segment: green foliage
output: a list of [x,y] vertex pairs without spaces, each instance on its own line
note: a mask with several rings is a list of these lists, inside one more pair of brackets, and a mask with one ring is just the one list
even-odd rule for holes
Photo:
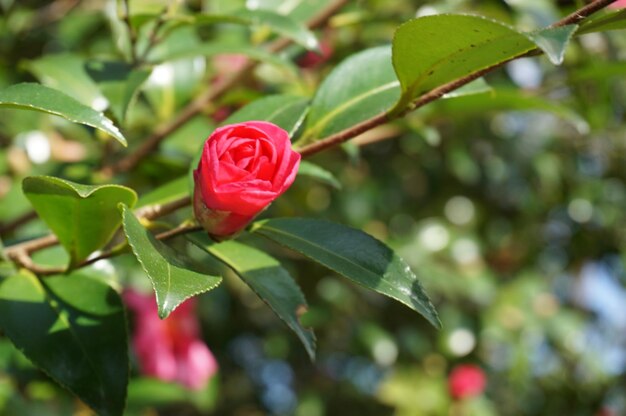
[[112,136],[123,145],[127,145],[126,139],[110,120],[100,113],[82,104],[61,92],[35,83],[23,83],[8,87],[0,91],[0,107],[39,111],[63,117],[73,122],[87,125],[103,131]]
[[312,361],[315,357],[315,337],[312,331],[304,328],[300,322],[300,316],[306,312],[308,306],[303,294],[293,279],[277,260],[261,251],[235,241],[227,241],[215,244],[203,233],[189,236],[190,241],[214,256],[229,266],[276,314],[282,320],[293,330],[304,345]]
[[131,207],[137,202],[137,195],[132,189],[118,185],[102,185],[96,186],[79,184],[58,178],[45,176],[35,176],[25,178],[22,185],[24,193],[39,215],[56,235],[61,243],[70,255],[70,267],[75,266],[95,251],[101,249],[111,239],[121,223],[121,218],[117,209],[119,202]]
[[[438,2],[337,2],[330,0],[107,1],[100,4],[58,0],[40,7],[33,2],[0,1],[0,237],[0,414],[64,415],[85,413],[84,406],[56,385],[60,384],[101,415],[190,414],[230,414],[487,415],[593,414],[624,413],[623,323],[625,246],[624,127],[624,36],[626,11],[606,9],[567,26],[575,2],[445,0]],[[295,184],[234,239],[215,243],[195,226],[188,206],[203,142],[217,126],[255,120],[271,121],[286,130],[303,157]],[[161,355],[170,345],[179,365],[186,346],[207,344],[219,360],[220,374],[196,391],[183,386],[195,367],[177,368],[172,382],[154,380],[139,347],[129,361],[123,306],[115,288],[150,289],[156,298],[162,340],[151,350]],[[488,378],[486,390],[460,400],[449,382],[453,367],[476,362]],[[196,296],[194,314],[179,325],[176,317],[160,322],[186,300]],[[126,150],[103,138],[105,133],[127,145],[118,125],[131,143]],[[351,138],[342,152],[320,152]],[[69,273],[52,276],[66,261],[69,252]],[[192,337],[177,331],[188,324]]]
[[275,95],[261,98],[250,103],[228,117],[223,124],[231,124],[256,120],[264,120],[275,124],[287,131],[292,138],[301,125],[307,113],[309,101],[308,98],[289,95]]
[[359,230],[321,220],[288,218],[280,218],[256,222],[252,231],[300,253],[365,287],[376,291],[399,301],[423,315],[435,327],[441,326],[437,313],[417,278],[408,265],[394,252],[379,241]]
[[391,52],[389,47],[383,46],[366,50],[353,55],[341,63],[322,82],[313,99],[306,122],[303,135],[299,144],[307,143],[313,140],[331,135],[389,109],[397,100],[399,96],[399,87],[390,62]]
[[102,416],[122,416],[124,408],[128,378],[128,364],[125,318],[121,300],[118,294],[103,282],[83,275],[78,272],[70,275],[49,277],[44,281],[25,271],[1,281],[0,287],[0,326],[17,347],[32,361],[54,379],[74,393]]
[[123,205],[119,208],[122,212],[124,231],[128,242],[135,256],[150,279],[154,288],[160,318],[165,319],[175,309],[188,298],[212,290],[221,283],[221,277],[212,275],[211,271],[205,266],[196,262],[154,238],[141,224],[128,208]]

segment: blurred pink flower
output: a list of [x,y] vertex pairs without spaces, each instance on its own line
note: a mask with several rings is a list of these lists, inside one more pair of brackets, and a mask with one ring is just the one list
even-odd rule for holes
[[626,0],[619,0],[613,3],[608,6],[610,8],[626,8]]
[[479,366],[468,364],[459,365],[452,369],[448,379],[448,385],[451,396],[456,399],[462,399],[479,395],[484,391],[486,384],[486,376],[483,370]]
[[189,299],[181,305],[164,320],[159,319],[157,312],[157,307],[154,296],[140,293],[131,289],[124,292],[123,297],[127,305],[135,314],[135,329],[132,339],[133,347],[139,362],[141,372],[146,375],[155,377],[167,381],[177,381],[192,389],[201,389],[217,370],[217,362],[208,348],[199,337],[200,330],[197,319],[194,314],[195,300]]

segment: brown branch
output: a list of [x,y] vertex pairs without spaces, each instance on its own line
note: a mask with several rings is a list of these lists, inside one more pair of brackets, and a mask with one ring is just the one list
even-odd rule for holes
[[[63,267],[48,267],[39,265],[33,262],[28,251],[24,250],[20,250],[11,254],[11,258],[17,264],[40,276],[47,276],[66,273],[68,270]],[[180,235],[202,230],[202,226],[192,225],[181,225],[170,230],[155,235],[156,240],[167,240]],[[129,245],[124,245],[102,253],[98,255],[85,260],[76,265],[75,269],[81,268],[95,263],[101,260],[107,259],[123,253],[127,251]]]
[[[172,120],[159,128],[142,142],[134,151],[115,164],[102,168],[102,175],[111,176],[120,172],[127,172],[139,164],[141,160],[155,150],[165,138],[203,110],[209,103],[215,100],[231,89],[250,74],[258,64],[257,62],[249,61],[240,70],[225,78],[219,83],[209,90],[197,97]],[[308,23],[308,28],[316,28],[323,24],[348,2],[348,0],[336,0]],[[269,48],[269,52],[277,52],[289,45],[290,41],[282,39],[273,43]]]
[[20,216],[9,222],[0,225],[0,235],[4,235],[9,233],[21,226],[38,217],[35,211],[30,211]]
[[[538,48],[519,55],[445,84],[430,91],[422,95],[415,100],[403,111],[391,116],[388,112],[384,112],[344,130],[305,146],[299,149],[299,152],[304,158],[326,149],[337,145],[349,140],[369,130],[424,106],[440,98],[444,95],[459,88],[480,77],[504,65],[509,62],[519,58],[538,55],[542,53]],[[596,0],[560,20],[549,26],[551,27],[558,27],[577,23],[592,14],[612,3],[617,0]]]
[[[49,235],[38,238],[6,247],[4,253],[8,258],[16,260],[17,264],[22,264],[20,260],[23,260],[32,253],[39,250],[53,246],[59,243],[58,238],[54,235]],[[190,197],[184,197],[165,204],[159,204],[143,207],[135,211],[135,215],[142,219],[152,220],[170,214],[183,207],[190,205]],[[23,265],[27,268],[32,269]]]

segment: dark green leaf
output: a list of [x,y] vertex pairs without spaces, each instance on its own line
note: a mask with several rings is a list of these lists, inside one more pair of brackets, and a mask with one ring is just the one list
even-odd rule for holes
[[337,189],[341,189],[341,185],[339,181],[334,177],[332,173],[324,169],[319,166],[307,161],[301,160],[298,171],[298,176],[308,176],[315,179],[327,184]]
[[282,245],[298,252],[365,287],[376,291],[397,300],[423,315],[436,328],[441,327],[436,310],[415,275],[404,261],[387,246],[364,232],[338,224],[320,220],[292,218],[278,218],[255,222],[252,227],[252,232],[262,235]]
[[342,130],[390,109],[400,96],[399,84],[394,73],[390,60],[391,56],[391,50],[387,45],[366,50],[351,56],[338,65],[321,84],[312,102],[306,122],[305,130],[299,144],[304,144],[318,138],[324,137]]
[[57,90],[33,83],[23,83],[14,85],[0,91],[0,107],[5,107],[38,111],[60,116],[70,121],[90,126],[103,131],[109,134],[119,141],[125,147],[127,143],[125,138],[111,120],[107,118],[101,113],[94,110],[80,103],[74,99]]
[[129,244],[134,254],[151,280],[156,296],[159,316],[164,319],[177,307],[188,298],[208,291],[218,286],[221,281],[221,277],[211,275],[209,270],[190,259],[186,255],[177,252],[152,236],[140,223],[128,208],[121,205],[124,229]]
[[118,294],[103,282],[77,273],[67,276],[47,277],[44,283],[26,271],[5,280],[0,285],[0,325],[5,333],[24,354],[51,377],[75,394],[102,416],[122,416],[124,408],[129,365],[127,353],[126,324],[121,300]]
[[70,255],[70,265],[74,266],[95,251],[103,247],[111,238],[121,223],[121,218],[117,209],[117,203],[123,203],[131,207],[136,203],[137,197],[133,190],[119,185],[105,185],[95,186],[83,185],[53,177],[43,176],[34,176],[25,178],[22,185],[24,193],[31,202],[38,214],[56,235]]
[[626,29],[626,8],[612,12],[610,12],[602,16],[595,18],[586,20],[581,23],[577,35],[595,32]]
[[199,247],[205,250],[222,261],[235,271],[242,279],[296,334],[304,345],[311,359],[315,358],[315,338],[313,332],[302,327],[299,320],[299,316],[306,311],[308,307],[305,299],[300,289],[290,275],[280,264],[277,260],[261,251],[232,240],[214,244],[204,233],[191,235],[188,239]]
[[233,114],[224,121],[223,125],[238,123],[246,121],[261,120],[274,123],[288,132],[291,138],[298,129],[307,113],[309,100],[307,98],[289,95],[272,95],[256,100],[245,106]]

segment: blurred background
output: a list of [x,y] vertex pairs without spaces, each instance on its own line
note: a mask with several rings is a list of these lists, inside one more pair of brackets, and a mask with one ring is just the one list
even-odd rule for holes
[[[219,371],[205,388],[197,390],[142,377],[134,364],[128,402],[128,415],[377,415],[626,415],[626,37],[622,31],[584,35],[572,41],[562,66],[555,67],[542,57],[516,60],[485,78],[497,93],[478,94],[434,103],[397,122],[376,129],[339,148],[317,155],[310,160],[333,173],[341,186],[332,186],[303,176],[264,216],[308,216],[333,220],[364,230],[394,247],[417,273],[440,313],[443,329],[439,332],[407,307],[354,285],[323,268],[262,241],[252,241],[279,257],[301,286],[311,306],[303,320],[316,330],[318,353],[314,364],[290,330],[237,278],[229,275],[222,286],[199,298],[197,312],[204,340],[218,360]],[[298,77],[286,77],[279,69],[267,64],[171,136],[136,169],[113,179],[144,193],[186,174],[201,143],[222,118],[254,99],[277,92],[311,96],[321,80],[344,58],[368,47],[390,43],[396,26],[416,16],[448,12],[478,13],[529,30],[549,24],[582,5],[581,1],[522,0],[368,1],[350,2],[317,33],[324,46],[320,57],[292,46],[284,53],[301,67]],[[108,107],[100,86],[83,72],[90,59],[120,59],[124,54],[123,38],[119,33],[121,4],[114,1],[76,1],[0,0],[0,87],[24,81],[45,83],[101,111]],[[101,181],[94,171],[118,155],[106,137],[94,142],[84,128],[44,114],[2,109],[0,113],[0,232],[5,245],[46,234],[47,228],[33,216],[19,184],[25,175],[49,174],[84,183]],[[231,69],[234,61],[197,56],[170,61],[153,68],[122,129],[135,145],[160,122],[170,119],[193,97]],[[90,411],[28,362],[6,337],[0,337],[0,415],[90,415]],[[321,0],[206,0],[172,1],[181,12],[223,12],[241,7],[270,8],[305,21],[329,2]],[[203,30],[179,28],[156,51],[171,50],[190,42],[257,45],[268,34],[223,24]],[[122,284],[148,288],[148,280],[134,258],[126,256],[98,263],[90,271]],[[132,14],[160,12],[167,1],[130,1]],[[61,248],[39,252],[35,260],[43,264],[64,263]],[[184,209],[170,219],[182,220],[191,214]]]

